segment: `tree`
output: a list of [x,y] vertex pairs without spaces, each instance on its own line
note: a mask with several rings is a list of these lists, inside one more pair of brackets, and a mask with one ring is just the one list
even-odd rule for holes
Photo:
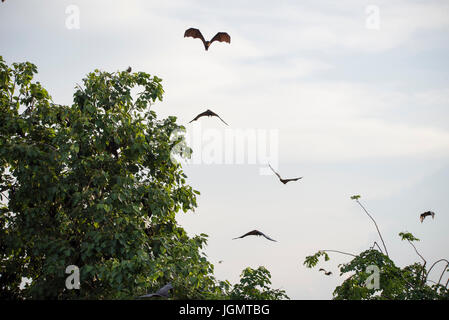
[[[320,250],[316,253],[305,258],[304,265],[309,268],[315,267],[319,263],[319,259],[323,256],[325,261],[330,260],[328,252],[334,252],[354,257],[350,262],[340,265],[340,275],[347,274],[351,274],[341,285],[336,287],[333,293],[334,299],[339,300],[388,300],[449,299],[449,279],[444,285],[441,281],[445,272],[449,272],[449,262],[445,259],[437,260],[427,271],[426,266],[426,261],[417,250],[413,242],[420,241],[409,232],[400,232],[399,236],[410,243],[418,255],[423,260],[423,264],[418,262],[403,268],[397,267],[388,255],[388,251],[377,224],[373,218],[359,201],[360,195],[350,197],[357,202],[369,217],[373,220],[383,245],[384,251],[375,241],[373,246],[357,255],[336,250]],[[437,282],[429,279],[429,275],[434,266],[441,262],[447,263]],[[372,284],[371,279],[376,271],[372,269],[377,269],[379,277],[378,287]]]
[[[30,63],[13,64],[11,69],[0,59],[1,113],[0,168],[1,172],[0,190],[8,203],[1,208],[1,288],[3,297],[23,298],[126,298],[155,288],[168,281],[177,283],[182,298],[199,298],[204,290],[214,292],[216,285],[211,274],[213,267],[200,251],[206,243],[206,234],[190,238],[176,222],[175,213],[181,209],[186,212],[196,207],[195,191],[185,183],[185,176],[179,165],[169,160],[172,144],[169,138],[172,131],[180,128],[173,117],[158,121],[155,112],[148,110],[151,103],[162,99],[163,90],[160,79],[144,73],[130,74],[126,72],[111,73],[96,71],[84,79],[84,88],[78,87],[74,95],[74,103],[71,107],[54,104],[46,90],[37,82],[31,82],[38,68]],[[81,290],[68,291],[65,287],[65,270],[70,264],[81,268]],[[22,276],[33,280],[24,290],[18,289]],[[142,89],[135,100],[131,97],[131,90],[134,86]]]
[[[214,267],[202,251],[207,243],[207,234],[190,237],[174,218],[177,212],[195,210],[197,192],[188,185],[180,164],[170,158],[177,153],[182,158],[192,151],[184,145],[179,149],[183,137],[172,138],[172,133],[182,131],[184,127],[177,124],[175,116],[160,120],[150,108],[153,103],[162,99],[164,91],[159,78],[142,72],[104,72],[96,70],[83,79],[83,87],[77,85],[72,106],[57,105],[40,83],[32,80],[38,69],[31,63],[13,63],[11,68],[0,58],[0,213],[0,299],[130,299],[158,289],[170,281],[174,288],[171,297],[175,299],[226,299],[232,287],[228,281],[218,281],[213,274]],[[80,268],[80,290],[66,289],[66,268],[72,265]],[[23,289],[18,288],[24,278],[31,280]],[[134,97],[132,89],[139,91]]]
[[234,300],[274,300],[289,299],[284,290],[270,288],[271,280],[270,281],[271,276],[270,272],[265,267],[261,266],[257,269],[253,269],[249,267],[243,270],[240,279],[240,283],[234,285],[232,289],[229,293],[229,299]]

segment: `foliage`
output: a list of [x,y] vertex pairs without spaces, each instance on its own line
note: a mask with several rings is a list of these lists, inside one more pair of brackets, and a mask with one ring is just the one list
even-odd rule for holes
[[309,268],[314,267],[317,265],[321,256],[324,256],[325,261],[327,261],[330,259],[328,255],[325,251],[321,250],[311,256],[307,256],[305,259],[304,264],[305,265]]
[[[180,165],[169,158],[174,151],[182,158],[191,153],[185,148],[173,148],[181,141],[170,139],[172,133],[186,130],[172,117],[160,120],[150,108],[154,102],[162,100],[163,91],[160,78],[141,72],[103,72],[96,70],[83,79],[83,87],[77,85],[72,106],[56,105],[40,83],[32,80],[38,69],[31,63],[14,63],[11,68],[0,58],[0,202],[0,299],[129,299],[156,290],[170,281],[173,286],[172,299],[228,299],[232,287],[228,281],[217,281],[213,274],[214,267],[202,251],[207,243],[207,234],[189,237],[183,228],[177,224],[174,214],[195,209],[198,192],[186,184],[186,177]],[[245,287],[246,297],[283,297],[282,292],[268,290],[269,270],[262,269],[247,276],[249,280]],[[65,287],[66,269],[70,264],[80,267],[81,290],[69,290]],[[265,292],[248,292],[251,283],[264,285]],[[32,281],[23,289],[19,288],[24,276]],[[139,90],[135,96],[131,90]]]
[[278,289],[270,289],[271,279],[270,281],[271,276],[270,272],[265,267],[261,266],[257,269],[253,269],[249,267],[243,270],[240,279],[240,283],[234,285],[229,294],[229,298],[235,300],[272,300],[289,299],[284,290]]
[[400,236],[402,240],[415,241],[421,241],[418,238],[414,237],[411,233],[407,232],[403,233],[405,232],[400,232],[399,235]]
[[[401,268],[396,266],[389,256],[385,254],[380,250],[374,249],[374,246],[356,255],[334,250],[321,250],[311,256],[307,256],[304,261],[304,265],[309,268],[315,267],[319,262],[320,257],[324,257],[326,261],[330,259],[326,252],[337,252],[352,256],[353,258],[350,262],[339,265],[340,275],[349,274],[342,284],[336,287],[333,294],[335,300],[415,300],[419,299],[434,300],[449,300],[449,295],[448,282],[445,286],[441,281],[445,272],[449,272],[449,262],[445,259],[441,259],[434,263],[428,271],[426,268],[426,262],[412,242],[420,240],[408,232],[402,232],[398,234],[402,240],[407,240],[413,247],[418,255],[423,259],[423,263],[417,263]],[[437,282],[430,280],[429,275],[432,268],[439,262],[446,262],[447,264]],[[368,286],[372,273],[369,267],[374,266],[378,268],[379,272],[379,287],[372,286]],[[353,196],[350,198],[357,201],[361,196]]]

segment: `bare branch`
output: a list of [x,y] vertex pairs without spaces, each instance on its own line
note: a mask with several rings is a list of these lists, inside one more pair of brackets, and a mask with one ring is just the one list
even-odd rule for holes
[[423,257],[417,250],[414,244],[409,240],[408,239],[409,244],[413,247],[415,251],[421,258],[424,262],[424,266],[423,267],[425,266],[427,262],[426,261]]
[[374,247],[374,246],[378,246],[377,247],[382,254],[384,252],[382,250],[376,241],[375,240],[372,247],[370,247],[371,251]]
[[443,276],[446,271],[446,270],[449,265],[449,261],[445,259],[441,259],[439,260],[432,264],[432,265],[429,269],[427,273],[427,279],[429,275],[431,270],[432,270],[434,266],[440,262],[444,261],[445,263],[446,261],[446,265],[439,279],[438,284],[439,284]]
[[336,250],[321,250],[319,251],[330,252],[335,252],[343,254],[348,255],[355,257],[357,257],[356,255],[349,253]]
[[0,194],[4,197],[9,201],[10,200],[8,196],[7,196],[2,192],[0,192]]
[[424,262],[423,266],[422,267],[422,281],[424,285],[426,279],[427,279],[428,275],[428,272],[426,278],[425,268],[427,262],[426,261],[423,257],[417,250],[414,244],[409,240],[407,240],[412,247],[413,247],[415,251],[421,258]]
[[375,225],[381,240],[387,256],[389,257],[389,255],[386,246],[379,229],[377,224],[373,217],[372,217],[360,202],[357,198],[356,201],[361,207],[365,212],[371,219],[374,223]]

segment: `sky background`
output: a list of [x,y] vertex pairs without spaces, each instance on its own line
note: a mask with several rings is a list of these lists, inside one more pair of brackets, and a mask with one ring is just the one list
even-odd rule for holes
[[[275,130],[278,136],[274,161],[282,177],[304,176],[301,181],[282,185],[274,175],[260,175],[260,169],[266,167],[266,159],[258,158],[257,163],[231,164],[186,164],[184,168],[189,184],[201,192],[196,212],[178,215],[178,220],[190,235],[205,233],[210,235],[206,252],[218,278],[236,283],[243,268],[263,265],[271,271],[273,288],[284,288],[291,299],[331,299],[333,289],[348,276],[339,276],[337,264],[350,261],[346,256],[331,253],[331,260],[311,270],[303,266],[304,258],[321,249],[331,249],[359,253],[380,240],[373,223],[349,196],[362,194],[361,201],[377,221],[392,259],[401,267],[419,260],[412,247],[399,239],[398,232],[409,231],[422,240],[416,246],[429,263],[449,256],[449,58],[449,1],[374,1],[352,0],[328,1],[242,1],[121,1],[7,0],[0,4],[0,53],[7,63],[30,61],[38,66],[38,79],[50,93],[57,104],[72,104],[75,84],[96,68],[107,71],[125,70],[129,66],[162,78],[165,92],[164,100],[152,106],[160,118],[174,114],[190,133],[197,126],[204,132],[224,136],[226,130]],[[190,27],[199,28],[207,40],[221,30],[231,35],[231,44],[215,42],[206,53],[199,39],[183,38],[184,31]],[[231,126],[227,127],[216,118],[202,118],[197,124],[187,124],[193,117],[208,108],[216,112]],[[65,22],[71,14],[65,11],[72,4],[79,9],[79,29],[68,29]],[[258,237],[230,240],[256,228],[279,242],[272,242]],[[367,28],[373,17],[372,5],[378,9],[379,29]],[[420,223],[418,214],[430,210],[436,212],[435,218]],[[219,147],[221,141],[203,137],[202,145]],[[334,272],[329,278],[317,271],[321,267]],[[442,270],[440,265],[430,279],[438,278]]]

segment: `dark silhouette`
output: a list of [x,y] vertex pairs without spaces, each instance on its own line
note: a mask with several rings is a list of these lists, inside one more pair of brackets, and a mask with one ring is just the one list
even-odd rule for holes
[[332,272],[330,271],[326,271],[325,269],[321,268],[320,267],[319,271],[324,271],[324,274],[328,276],[332,274]]
[[225,32],[218,32],[210,41],[206,41],[200,31],[200,30],[193,28],[189,28],[189,29],[185,31],[184,37],[188,37],[197,38],[201,39],[204,45],[206,51],[208,51],[209,46],[215,41],[225,42],[230,43],[231,39],[229,35]]
[[280,175],[276,172],[274,170],[271,166],[272,165],[268,164],[271,169],[276,175],[283,184],[285,184],[291,181],[296,181],[300,179],[302,179],[302,177],[286,179],[282,179]]
[[138,298],[143,298],[158,297],[163,297],[167,298],[169,293],[169,290],[173,289],[173,287],[170,282],[168,284],[158,290],[157,291],[156,293],[152,293],[141,296]]
[[432,219],[434,219],[434,217],[435,213],[431,211],[426,211],[428,212],[425,212],[420,215],[420,219],[421,223],[423,222],[426,216],[432,216]]
[[234,239],[232,240],[237,239],[243,238],[250,235],[262,236],[271,241],[273,241],[277,242],[276,240],[272,239],[261,232],[257,230],[252,230],[254,231],[251,231],[239,237],[235,238],[232,238]]
[[211,110],[207,109],[206,111],[197,115],[194,119],[189,122],[190,123],[197,120],[201,117],[206,116],[214,116],[218,117],[221,121],[227,125],[228,125],[224,120]]
[[131,73],[132,69],[130,66],[129,66],[127,70],[125,70],[129,73]]

